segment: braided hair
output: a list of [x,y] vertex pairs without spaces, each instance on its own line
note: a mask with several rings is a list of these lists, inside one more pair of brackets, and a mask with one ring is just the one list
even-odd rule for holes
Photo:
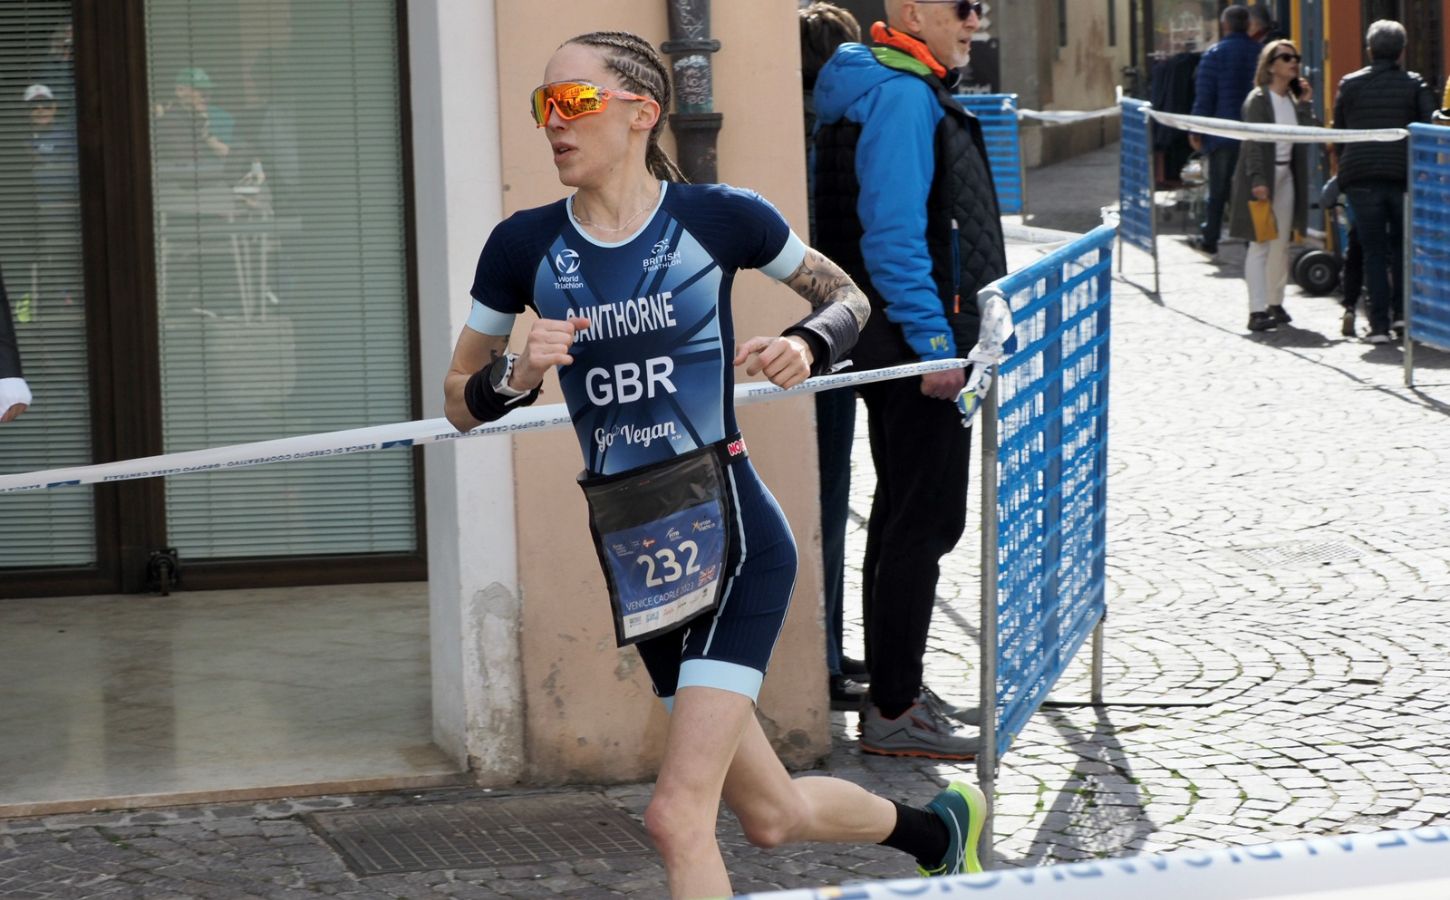
[[645,161],[647,168],[654,177],[667,181],[684,182],[689,181],[676,164],[658,144],[671,101],[671,85],[668,68],[650,43],[633,33],[621,31],[600,31],[579,35],[565,42],[601,49],[606,67],[620,78],[626,90],[652,97],[658,102],[661,112],[649,135]]

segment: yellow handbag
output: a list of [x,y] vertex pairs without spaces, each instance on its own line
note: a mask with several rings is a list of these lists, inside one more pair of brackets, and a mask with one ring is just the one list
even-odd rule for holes
[[1278,235],[1275,217],[1270,200],[1250,200],[1248,204],[1251,218],[1253,224],[1256,242],[1266,242],[1274,240]]

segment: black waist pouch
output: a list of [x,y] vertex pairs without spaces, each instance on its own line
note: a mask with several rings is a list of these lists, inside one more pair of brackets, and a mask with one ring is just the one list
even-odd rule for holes
[[738,435],[668,460],[613,475],[578,478],[589,508],[591,533],[608,588],[618,646],[625,646],[666,632],[717,609],[727,578],[738,558],[737,504],[727,471],[730,461],[747,456],[743,440]]

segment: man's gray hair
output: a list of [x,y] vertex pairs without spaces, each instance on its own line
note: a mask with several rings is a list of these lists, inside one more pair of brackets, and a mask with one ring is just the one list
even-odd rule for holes
[[1371,23],[1366,34],[1366,45],[1373,60],[1397,60],[1405,48],[1407,41],[1406,30],[1402,24],[1394,20],[1382,19]]
[[1225,8],[1221,16],[1224,29],[1227,33],[1243,33],[1247,31],[1249,20],[1249,11],[1244,5],[1236,4]]

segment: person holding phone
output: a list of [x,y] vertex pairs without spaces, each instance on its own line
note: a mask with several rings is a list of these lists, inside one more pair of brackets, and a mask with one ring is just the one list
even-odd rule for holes
[[[1304,232],[1308,224],[1309,145],[1284,141],[1244,141],[1235,172],[1230,234],[1250,242],[1244,265],[1249,297],[1250,312],[1247,327],[1250,332],[1270,331],[1293,320],[1282,304],[1289,271],[1288,246],[1292,231]],[[1312,110],[1313,87],[1299,75],[1301,58],[1296,45],[1286,39],[1268,43],[1260,53],[1254,87],[1242,105],[1242,118],[1244,122],[1311,126],[1317,123]],[[1251,201],[1268,202],[1273,212],[1274,234],[1270,237],[1255,229]]]

